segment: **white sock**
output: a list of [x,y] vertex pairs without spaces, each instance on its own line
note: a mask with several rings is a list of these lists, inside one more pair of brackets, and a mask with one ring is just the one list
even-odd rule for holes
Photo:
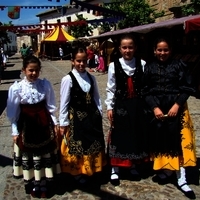
[[181,166],[179,171],[176,171],[177,178],[178,180],[178,184],[181,188],[182,190],[186,192],[191,191],[193,190],[187,185],[187,183],[185,175],[185,168],[182,167]]
[[119,168],[117,167],[112,167],[111,176],[112,181],[114,179],[119,179],[118,172],[119,174]]
[[184,184],[181,188],[182,190],[186,192],[191,191],[193,190],[187,185],[187,182],[185,186]]

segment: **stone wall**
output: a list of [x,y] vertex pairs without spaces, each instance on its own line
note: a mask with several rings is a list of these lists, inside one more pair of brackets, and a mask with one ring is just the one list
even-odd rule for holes
[[165,15],[164,16],[157,19],[156,22],[164,21],[170,19],[175,18],[175,15],[177,11],[179,11],[181,6],[191,3],[191,0],[146,0],[149,4],[150,5],[154,8],[159,12],[164,11],[165,13]]

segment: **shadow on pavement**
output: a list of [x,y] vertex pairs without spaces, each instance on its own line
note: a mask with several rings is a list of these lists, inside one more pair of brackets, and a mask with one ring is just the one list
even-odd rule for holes
[[2,90],[1,92],[0,90],[0,95],[1,99],[0,104],[0,116],[2,114],[5,109],[7,105],[7,103],[8,91],[6,90]]
[[[55,181],[51,188],[52,188],[51,193],[48,198],[52,198],[55,194],[60,195],[64,195],[67,191],[67,193],[71,193],[75,190],[77,189],[85,193],[86,193],[99,197],[103,200],[127,200],[129,199],[125,196],[119,196],[119,194],[112,192],[112,187],[115,187],[110,184],[110,187],[108,184],[110,179],[110,173],[111,169],[109,165],[107,165],[102,172],[96,173],[92,176],[90,177],[86,183],[87,184],[81,184],[77,182],[74,178],[74,177],[69,174],[63,173],[57,176]],[[121,176],[122,179],[127,178],[124,173],[123,170]],[[104,185],[106,185],[107,189],[109,187],[110,192],[104,189]]]
[[3,78],[3,80],[18,79],[20,79],[20,76],[21,70],[15,70],[11,71],[4,71]]
[[190,184],[199,185],[200,174],[199,169],[200,171],[200,158],[197,158],[197,166],[193,167],[187,167],[186,170],[186,177],[189,185]]
[[0,159],[1,163],[0,161],[0,166],[4,167],[9,165],[12,166],[13,164],[13,160],[10,158],[6,157],[2,155],[0,155]]
[[6,63],[6,68],[8,67],[12,67],[16,64],[10,63]]
[[107,184],[109,180],[107,174],[106,170],[103,172],[97,173],[91,177],[90,178],[87,183],[88,184],[80,184],[75,181],[74,177],[68,174],[62,174],[57,177],[57,179],[52,187],[53,189],[51,190],[52,194],[49,194],[48,198],[52,198],[55,194],[59,195],[63,195],[67,192],[68,193],[70,193],[77,189],[78,189],[86,193],[91,194],[98,197],[101,197],[102,200],[127,200],[127,198],[121,197],[115,194],[113,194],[107,191],[103,191],[105,190],[101,189],[101,185],[106,184]]

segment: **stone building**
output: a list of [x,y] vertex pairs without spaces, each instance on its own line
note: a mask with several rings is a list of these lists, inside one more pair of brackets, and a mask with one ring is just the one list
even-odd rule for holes
[[4,51],[8,53],[9,54],[13,52],[14,53],[15,51],[16,53],[18,48],[17,45],[17,37],[15,33],[8,31],[7,34],[10,41],[10,43],[4,44],[4,48],[3,46]]

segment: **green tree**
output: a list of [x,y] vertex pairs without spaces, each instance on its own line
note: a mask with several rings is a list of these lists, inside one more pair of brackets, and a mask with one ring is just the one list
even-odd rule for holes
[[88,20],[81,15],[76,14],[78,15],[76,15],[77,18],[76,22],[81,21],[83,21],[84,22],[85,20],[85,23],[76,25],[70,26],[70,30],[72,31],[72,35],[76,38],[88,36],[91,36],[93,32],[94,27],[91,24],[91,26],[87,24],[86,20]]
[[[115,2],[113,1],[112,3],[108,4],[104,4],[104,7],[120,12],[122,12],[125,14],[125,18],[119,21],[118,24],[118,28],[120,29],[142,25],[151,23],[155,22],[155,19],[164,15],[164,11],[160,12],[156,12],[156,10],[149,5],[145,0],[129,0],[123,1],[119,0],[115,0]],[[108,13],[106,17],[111,17]]]
[[191,0],[191,3],[186,5],[182,6],[182,11],[183,15],[186,15],[184,16],[199,14],[200,12],[200,0]]
[[[9,38],[6,30],[0,30],[0,45],[1,45],[5,44],[10,43],[10,39]],[[8,24],[4,23],[4,24],[0,22],[0,27],[3,26],[13,26],[12,21],[8,21],[10,22]]]

